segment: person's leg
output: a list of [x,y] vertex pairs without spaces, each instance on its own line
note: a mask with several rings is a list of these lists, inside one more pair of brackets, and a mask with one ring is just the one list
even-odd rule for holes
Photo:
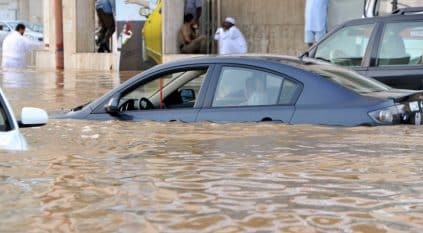
[[202,42],[205,38],[201,37],[198,38],[194,40],[192,40],[190,44],[184,46],[181,50],[182,53],[187,54],[196,54],[200,53]]
[[304,40],[304,41],[310,48],[313,45],[314,41],[314,33],[311,31],[305,31]]
[[319,31],[315,32],[315,38],[316,42],[320,40],[325,36],[326,32],[324,29],[323,31]]
[[186,45],[181,48],[181,53],[184,54],[191,54],[196,53],[194,52],[199,49],[197,49],[198,46],[194,41],[190,43],[191,44]]
[[107,12],[104,16],[103,20],[106,30],[104,37],[102,42],[105,47],[106,51],[110,52],[109,44],[112,36],[115,31],[115,23],[114,19],[113,14],[108,14]]
[[199,52],[202,54],[206,54],[207,52],[207,40],[206,36],[201,36],[198,38],[200,41],[200,47]]
[[105,37],[106,33],[106,27],[104,21],[104,15],[105,15],[103,10],[98,8],[97,13],[100,29],[98,36],[98,42],[100,46],[98,52],[104,52],[104,50],[101,45],[101,44]]

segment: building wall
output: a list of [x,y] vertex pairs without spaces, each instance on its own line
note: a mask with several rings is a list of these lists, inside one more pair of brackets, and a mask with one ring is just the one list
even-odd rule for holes
[[65,69],[96,70],[109,70],[114,69],[115,65],[114,53],[93,53],[90,41],[94,42],[95,17],[94,0],[78,0],[76,1],[62,0],[63,8],[63,29],[64,47]]
[[305,50],[306,48],[303,42],[304,32],[304,14],[305,0],[267,0],[263,1],[253,0],[236,0],[224,1],[221,1],[221,13],[222,17],[231,16],[236,19],[237,25],[244,34],[248,42],[249,48],[249,52],[256,53],[268,53],[281,54],[296,55]]
[[[65,69],[94,70],[109,70],[115,67],[116,54],[108,53],[92,53],[94,49],[95,12],[94,5],[95,0],[62,0],[63,18],[64,63]],[[55,0],[43,0],[45,6],[43,9],[45,29],[44,35],[46,39],[45,43],[49,45],[46,49],[42,50],[36,52],[36,66],[43,68],[55,68],[56,64],[55,60],[56,48],[56,43],[55,38],[56,34],[54,4]]]
[[17,12],[18,6],[17,1],[4,0],[0,0],[0,19],[7,20],[15,20],[17,17]]
[[361,18],[363,14],[364,6],[364,1],[352,0],[329,0],[328,15],[328,28],[329,30],[349,20],[354,19]]
[[43,0],[20,0],[22,1],[26,1],[28,2],[27,6],[29,7],[28,11],[28,15],[26,16],[26,20],[33,23],[43,23]]
[[43,19],[43,0],[0,0],[0,19],[5,20],[23,20],[28,21],[32,23],[42,23]]
[[[293,55],[298,55],[306,49],[304,42],[304,18],[305,0],[267,0],[263,1],[253,0],[233,0],[227,1],[221,0],[221,13],[222,17],[231,16],[235,18],[239,27],[244,34],[248,41],[249,47],[249,51],[253,53],[269,53]],[[363,13],[364,1],[352,0],[329,0],[328,19],[328,29],[331,29],[340,24],[348,20],[361,17]]]

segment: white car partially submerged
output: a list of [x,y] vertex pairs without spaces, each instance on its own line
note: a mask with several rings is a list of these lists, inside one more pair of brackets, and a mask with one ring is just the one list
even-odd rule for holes
[[23,151],[28,149],[27,143],[24,137],[19,130],[20,128],[35,127],[41,126],[47,124],[48,120],[48,115],[44,110],[35,108],[28,108],[26,107],[22,109],[21,120],[17,121],[10,106],[1,89],[0,90],[0,150],[4,150]]

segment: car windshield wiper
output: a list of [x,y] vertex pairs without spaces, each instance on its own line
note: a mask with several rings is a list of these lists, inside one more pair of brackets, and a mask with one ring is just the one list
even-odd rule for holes
[[317,57],[314,59],[320,60],[331,63],[331,61],[327,59],[321,57]]

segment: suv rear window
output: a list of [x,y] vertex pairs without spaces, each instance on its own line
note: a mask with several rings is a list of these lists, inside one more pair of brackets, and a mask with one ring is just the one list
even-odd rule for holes
[[381,43],[379,50],[378,59],[378,66],[403,65],[423,65],[423,21],[419,21],[417,22],[410,22],[390,23],[386,25]]

